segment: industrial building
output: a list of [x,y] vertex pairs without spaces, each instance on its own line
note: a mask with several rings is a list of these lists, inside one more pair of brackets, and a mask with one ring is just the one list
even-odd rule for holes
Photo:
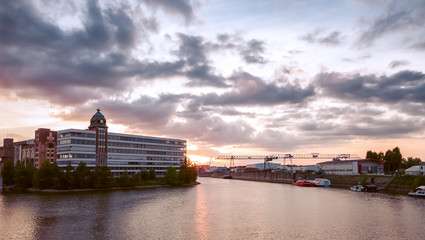
[[246,168],[252,168],[260,170],[277,169],[282,169],[282,165],[279,163],[275,163],[267,162],[266,164],[262,163],[248,164],[247,163]]
[[35,131],[35,138],[33,139],[18,142],[14,142],[13,138],[7,138],[3,140],[3,147],[0,147],[0,160],[1,164],[12,163],[15,165],[19,162],[26,164],[31,164],[37,168],[38,168],[46,161],[52,163],[56,162],[56,156],[57,132],[49,129],[40,128]]
[[320,169],[326,173],[324,174],[342,175],[346,175],[369,174],[384,174],[384,162],[379,160],[371,159],[344,160],[336,159],[332,161],[322,162],[317,164],[318,169]]
[[28,165],[30,163],[39,168],[43,162],[48,161],[51,163],[57,162],[59,167],[65,167],[69,165],[76,167],[83,161],[88,167],[103,166],[109,166],[114,176],[119,176],[126,172],[132,174],[140,171],[154,169],[158,176],[164,176],[168,167],[172,166],[178,168],[186,156],[186,140],[136,135],[116,133],[109,132],[104,115],[98,109],[91,119],[89,127],[85,130],[77,129],[71,129],[61,130],[56,132],[49,129],[39,129],[35,131],[35,138],[29,140],[13,143],[13,139],[4,139],[4,146],[0,148],[0,155],[2,162],[12,162],[16,165],[17,161]]
[[415,166],[413,166],[405,170],[406,175],[423,175],[421,176],[425,175],[425,162],[420,162],[419,165]]

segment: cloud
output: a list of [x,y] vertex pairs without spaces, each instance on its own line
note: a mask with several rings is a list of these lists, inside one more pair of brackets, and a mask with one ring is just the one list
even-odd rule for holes
[[65,120],[84,121],[89,121],[96,108],[100,107],[102,111],[107,119],[107,123],[111,123],[126,125],[133,129],[137,129],[139,131],[149,131],[149,129],[159,129],[164,127],[171,119],[175,115],[178,102],[179,96],[175,95],[162,95],[164,96],[156,97],[140,96],[140,98],[130,102],[123,100],[116,99],[118,100],[101,99],[82,106],[74,107],[72,111],[68,113],[63,112],[54,116]]
[[233,90],[221,94],[211,93],[199,96],[197,100],[201,102],[205,105],[218,105],[222,106],[233,105],[233,106],[240,105],[277,105],[287,103],[294,104],[303,102],[315,94],[314,88],[311,84],[307,87],[303,88],[297,85],[293,85],[288,83],[282,87],[278,86],[274,83],[266,83],[261,79],[246,72],[236,72],[228,79],[233,82]]
[[267,62],[264,57],[263,58],[260,54],[264,53],[265,48],[264,46],[264,42],[253,39],[248,42],[247,42],[246,46],[242,46],[240,50],[240,53],[245,61],[245,62],[250,63],[259,63],[263,64]]
[[195,15],[192,7],[189,1],[187,0],[141,0],[148,5],[156,8],[160,8],[169,13],[180,15],[185,18],[186,22],[189,23],[193,21],[195,17]]
[[409,64],[409,62],[404,60],[395,60],[391,62],[388,66],[389,67],[392,69],[396,68],[400,66],[404,66]]
[[219,81],[207,70],[193,68],[185,74],[183,70],[187,62],[180,60],[160,62],[153,60],[142,60],[135,58],[131,52],[135,46],[137,35],[137,29],[131,17],[123,8],[111,9],[107,8],[102,10],[96,1],[88,1],[82,17],[83,27],[66,31],[51,23],[46,21],[30,2],[20,1],[7,2],[2,5],[3,11],[0,17],[1,39],[0,60],[2,67],[0,71],[0,87],[13,91],[19,97],[47,100],[54,104],[65,105],[81,104],[102,97],[103,93],[113,92],[118,93],[132,88],[131,82],[138,81],[147,81],[159,78],[167,78],[173,76],[183,76],[196,77],[200,79],[204,77],[210,81]]
[[333,97],[341,99],[346,99],[351,101],[366,102],[377,102],[394,103],[402,101],[408,101],[424,103],[425,101],[425,74],[421,72],[409,71],[402,71],[390,76],[363,75],[357,74],[325,73],[321,73],[316,76],[315,83],[322,92],[322,96]]
[[224,87],[229,86],[224,82],[225,80],[222,76],[214,74],[214,68],[209,65],[209,61],[207,57],[208,48],[206,47],[204,41],[202,37],[185,35],[187,34],[178,33],[177,35],[180,41],[180,45],[178,50],[173,52],[175,54],[181,59],[185,61],[189,67],[184,74],[190,79],[187,85],[192,86],[203,86]]
[[425,41],[420,41],[422,42],[418,42],[412,45],[411,47],[415,49],[421,50],[425,50]]
[[209,43],[209,48],[215,50],[228,49],[233,50],[237,50],[239,54],[244,61],[249,64],[264,64],[269,61],[262,56],[266,49],[265,42],[257,39],[246,40],[238,34],[236,33],[234,34],[217,34],[218,43]]
[[323,30],[319,29],[317,29],[312,32],[308,33],[305,35],[300,36],[299,39],[303,40],[309,43],[317,43],[325,45],[332,45],[334,46],[342,44],[342,40],[343,38],[342,33],[338,31],[334,31],[329,33],[326,35],[322,35]]
[[371,45],[378,39],[390,33],[411,31],[413,29],[421,29],[423,26],[423,13],[425,9],[425,5],[423,1],[415,1],[403,2],[392,1],[388,6],[384,13],[380,16],[372,21],[370,25],[362,32],[357,40],[357,45],[362,47]]

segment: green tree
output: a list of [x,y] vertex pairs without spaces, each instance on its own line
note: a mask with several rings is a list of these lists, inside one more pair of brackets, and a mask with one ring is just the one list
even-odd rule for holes
[[402,155],[399,148],[397,147],[396,147],[391,151],[392,150],[387,150],[384,157],[384,163],[386,167],[387,172],[393,172],[401,167],[402,161]]
[[108,187],[112,187],[114,184],[113,178],[113,174],[111,172],[109,167],[105,166],[100,166],[102,167],[96,167],[92,175],[94,179],[93,180],[93,187],[100,188]]
[[175,186],[179,184],[177,171],[176,168],[169,166],[171,167],[168,167],[166,172],[165,177],[166,184],[170,185]]
[[61,188],[64,189],[74,189],[75,187],[75,180],[74,173],[75,169],[69,163],[65,168],[61,175],[60,181],[61,183]]
[[127,187],[134,186],[133,183],[132,179],[129,175],[127,171],[125,171],[123,175],[119,176],[121,177],[117,179],[117,182],[118,186],[123,187]]
[[60,180],[61,170],[57,165],[56,163],[52,164],[51,164],[47,161],[41,165],[41,166],[34,176],[34,183],[35,187],[42,189],[55,189],[60,188]]
[[18,189],[25,189],[29,188],[33,186],[33,179],[35,174],[37,170],[36,169],[32,164],[28,164],[26,167],[23,163],[18,163],[16,167],[14,169],[14,181]]
[[86,188],[91,188],[93,185],[93,180],[92,173],[89,167],[88,168],[84,162],[80,162],[74,172],[74,184],[77,189]]
[[197,175],[196,166],[190,162],[190,159],[186,158],[182,163],[180,166],[179,176],[179,180],[181,184],[188,184],[196,181],[197,179]]
[[155,180],[156,178],[156,172],[154,168],[150,168],[149,171],[149,180]]
[[407,168],[411,168],[410,167],[419,165],[419,164],[421,161],[421,159],[419,158],[408,157],[408,159],[403,159],[402,166],[403,167],[407,169]]
[[149,180],[149,172],[145,170],[143,170],[140,172],[140,176],[142,180]]
[[9,186],[14,184],[14,167],[13,163],[9,162],[6,162],[3,167],[2,172],[1,170],[1,175],[3,179],[3,183],[5,186]]
[[378,152],[374,152],[370,150],[369,150],[366,155],[366,158],[369,159],[383,160],[384,158],[384,153],[382,152],[376,153]]

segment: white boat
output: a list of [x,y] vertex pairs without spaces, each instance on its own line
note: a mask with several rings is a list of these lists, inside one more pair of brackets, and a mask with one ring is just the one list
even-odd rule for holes
[[411,196],[418,196],[425,197],[425,186],[420,186],[418,187],[417,187],[415,192],[409,192],[408,194]]
[[311,181],[314,185],[314,186],[325,187],[330,187],[331,183],[330,180],[322,178],[317,178]]
[[358,185],[350,187],[350,189],[351,191],[360,192],[364,191],[365,189],[363,185]]

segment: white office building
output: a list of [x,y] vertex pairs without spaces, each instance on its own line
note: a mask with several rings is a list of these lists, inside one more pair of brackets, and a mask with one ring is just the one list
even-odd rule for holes
[[105,118],[99,111],[93,116],[88,130],[69,129],[58,131],[57,160],[58,167],[65,167],[69,165],[76,167],[83,161],[89,167],[102,166],[106,166],[110,167],[112,173],[116,176],[121,176],[126,170],[130,175],[142,171],[147,171],[154,169],[158,177],[164,176],[168,167],[172,166],[178,168],[180,164],[186,158],[186,140],[145,136],[115,133],[108,132]]

